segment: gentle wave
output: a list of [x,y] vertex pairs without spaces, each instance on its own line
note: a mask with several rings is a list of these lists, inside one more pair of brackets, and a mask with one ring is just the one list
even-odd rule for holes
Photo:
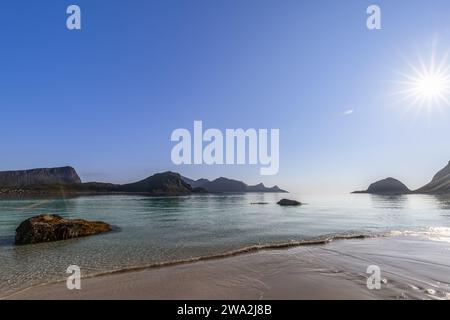
[[253,253],[265,250],[287,249],[302,246],[324,245],[333,241],[362,239],[373,238],[380,236],[384,236],[384,234],[353,234],[351,235],[345,234],[339,235],[328,235],[309,240],[293,241],[288,242],[267,244],[253,245],[229,251],[222,253],[202,256],[185,259],[174,260],[132,267],[128,267],[105,272],[98,274],[87,276],[90,277],[95,277],[101,275],[105,275],[133,271],[170,266],[195,262],[211,260],[230,257],[245,254]]
[[424,237],[429,240],[434,241],[445,242],[450,243],[450,227],[430,227],[420,230],[402,230],[404,231],[395,230],[390,232],[390,235],[395,236],[409,236]]
[[[247,246],[237,249],[215,254],[201,256],[185,259],[181,259],[140,265],[99,272],[90,274],[83,277],[84,279],[123,273],[141,271],[149,269],[160,268],[211,260],[222,259],[235,256],[254,253],[266,250],[281,250],[304,246],[316,246],[325,245],[334,241],[353,240],[360,240],[379,237],[400,236],[421,236],[434,241],[441,241],[450,242],[450,228],[446,227],[429,227],[422,230],[393,230],[385,232],[332,234],[324,235],[311,239],[285,242],[279,243],[271,243]],[[64,282],[65,280],[53,281],[42,283],[23,289],[14,292],[0,298],[0,300],[9,298],[17,294],[28,290],[32,288],[51,284]]]
[[[83,277],[84,279],[110,275],[130,272],[141,271],[149,269],[160,268],[205,261],[220,259],[267,250],[279,250],[293,248],[303,246],[312,246],[325,245],[334,241],[353,240],[359,240],[384,236],[388,234],[380,233],[372,233],[346,234],[342,234],[324,235],[313,239],[287,242],[255,245],[248,246],[222,253],[202,256],[185,259],[174,260],[148,264],[143,264],[138,266],[128,267],[95,273],[90,274]],[[65,278],[64,280],[45,282],[16,291],[0,298],[0,300],[7,299],[15,295],[26,291],[32,288],[39,287],[51,284],[65,282]]]

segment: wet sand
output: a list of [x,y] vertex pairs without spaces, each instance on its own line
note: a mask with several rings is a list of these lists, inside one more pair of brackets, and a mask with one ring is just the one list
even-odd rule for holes
[[[90,278],[82,279],[81,290],[68,291],[65,282],[50,284],[31,288],[7,297],[11,299],[450,299],[450,242],[438,241],[416,236],[393,236],[356,240],[348,240],[334,241],[328,244],[304,246],[280,250],[268,250],[220,259],[196,262],[165,267],[118,273]],[[380,266],[382,282],[380,290],[368,290],[366,268],[371,265]]]

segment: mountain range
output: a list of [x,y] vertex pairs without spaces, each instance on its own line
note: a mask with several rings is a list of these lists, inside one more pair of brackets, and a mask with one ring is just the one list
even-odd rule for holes
[[183,180],[195,188],[201,188],[211,193],[248,193],[252,192],[273,193],[286,193],[287,191],[281,189],[277,186],[271,187],[270,188],[261,183],[257,185],[250,186],[241,181],[221,177],[212,181],[205,179],[194,180],[184,177],[182,177]]
[[[267,188],[263,183],[250,186],[241,181],[226,178],[222,177],[211,181],[206,179],[193,180],[171,171],[155,174],[147,178],[133,183],[121,184],[94,182],[83,183],[73,167],[61,167],[59,168],[43,168],[37,169],[0,172],[0,194],[29,194],[80,193],[84,194],[133,193],[156,195],[174,195],[196,193],[246,193],[253,192],[276,193],[288,192],[276,186]],[[367,190],[354,192],[358,193],[383,194],[450,194],[450,161],[446,167],[439,171],[428,184],[416,190],[411,190],[404,184],[395,178],[389,178],[372,183]]]
[[181,179],[181,174],[170,172],[159,173],[137,182],[126,184],[117,184],[97,182],[91,182],[83,183],[73,167],[62,167],[60,168],[46,168],[16,171],[8,171],[0,172],[0,194],[43,194],[66,193],[83,193],[88,194],[111,193],[136,193],[162,195],[186,194],[195,192],[195,189]]
[[178,195],[194,193],[219,193],[272,192],[287,192],[277,187],[268,188],[261,184],[254,186],[249,186],[243,182],[225,178],[221,178],[211,181],[204,179],[194,180],[183,177],[179,173],[169,172],[157,173],[145,179],[133,183],[123,184],[117,184],[97,182],[91,182],[83,183],[73,167],[61,167],[59,168],[45,168],[15,171],[6,171],[0,172],[0,194],[38,194],[71,193],[93,194],[122,193],[147,194],[154,195]]

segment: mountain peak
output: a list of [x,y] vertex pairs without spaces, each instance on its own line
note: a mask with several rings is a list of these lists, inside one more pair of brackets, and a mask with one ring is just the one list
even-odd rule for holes
[[410,189],[404,184],[400,181],[392,177],[388,177],[388,178],[375,182],[370,185],[366,191],[358,191],[354,193],[383,194],[405,194],[410,193]]
[[205,179],[192,180],[191,178],[182,177],[183,180],[194,188],[198,187],[202,188],[208,192],[219,193],[236,193],[257,192],[268,193],[287,192],[277,187],[268,188],[262,183],[252,186],[250,186],[245,183],[241,181],[231,179],[224,177],[220,177],[212,181]]
[[188,193],[192,191],[192,187],[182,179],[181,174],[170,171],[155,174],[147,178],[137,182],[123,185],[119,186],[119,189],[124,191],[131,192],[143,192],[165,194],[181,194]]

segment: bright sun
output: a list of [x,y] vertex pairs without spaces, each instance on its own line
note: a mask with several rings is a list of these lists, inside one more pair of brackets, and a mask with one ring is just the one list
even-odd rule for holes
[[416,85],[418,94],[427,98],[432,98],[440,95],[444,93],[446,88],[446,79],[438,75],[428,75],[418,81]]
[[428,65],[420,58],[420,67],[416,67],[410,64],[411,71],[410,74],[401,74],[404,80],[399,83],[402,84],[402,89],[396,93],[403,96],[403,100],[407,100],[415,106],[424,107],[430,109],[435,107],[450,106],[450,67],[447,63],[447,56],[438,63],[436,63],[435,54],[433,53]]

